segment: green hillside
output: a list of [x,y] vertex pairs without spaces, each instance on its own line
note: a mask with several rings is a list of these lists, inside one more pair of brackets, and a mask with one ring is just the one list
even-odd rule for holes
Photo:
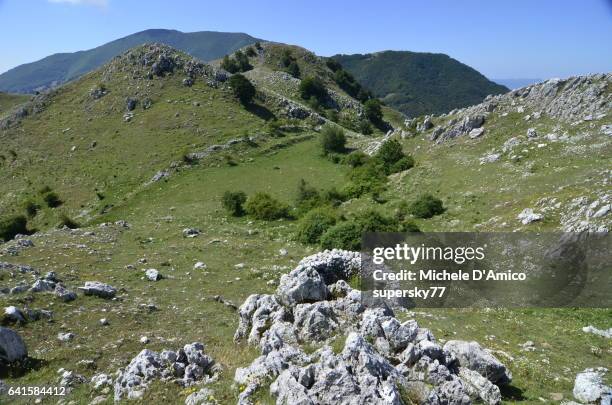
[[113,58],[129,49],[146,43],[157,42],[163,43],[181,50],[204,61],[214,60],[246,45],[254,43],[257,39],[242,33],[230,33],[206,31],[186,33],[174,30],[156,29],[150,29],[127,36],[92,49],[73,53],[60,53],[49,56],[38,61],[18,66],[0,75],[0,91],[19,93],[31,93],[39,89],[45,88],[66,82],[98,68]]
[[[229,57],[247,62],[243,74],[256,90],[251,102],[241,102],[236,93],[238,80],[218,68],[223,61],[205,65],[174,49],[155,43],[131,49],[104,66],[25,106],[29,113],[0,130],[0,218],[28,213],[28,227],[34,234],[0,244],[0,262],[33,266],[42,275],[51,271],[79,296],[65,303],[48,292],[9,292],[11,288],[38,280],[33,273],[0,270],[0,306],[50,310],[53,318],[17,323],[4,316],[0,322],[18,332],[26,342],[31,359],[25,370],[0,370],[0,378],[11,386],[58,386],[61,367],[84,377],[74,382],[64,402],[114,404],[112,387],[95,388],[87,381],[98,372],[114,375],[142,350],[176,349],[194,341],[205,342],[206,352],[221,366],[217,379],[205,385],[215,393],[210,403],[235,404],[246,388],[234,382],[235,369],[246,366],[261,354],[257,347],[231,340],[240,317],[230,303],[239,305],[251,294],[274,293],[280,277],[295,267],[302,257],[322,250],[320,242],[305,243],[299,235],[309,211],[325,210],[342,226],[395,227],[409,224],[425,231],[550,231],[582,222],[586,212],[576,213],[575,199],[584,207],[609,205],[610,136],[604,132],[612,117],[605,101],[610,100],[612,75],[548,84],[550,88],[501,96],[449,116],[436,116],[425,130],[422,117],[405,125],[400,113],[383,107],[383,121],[394,128],[389,134],[374,125],[368,136],[355,129],[363,119],[365,106],[342,89],[325,60],[300,47],[264,42],[259,48],[247,47]],[[610,309],[472,309],[408,310],[397,317],[416,320],[442,341],[453,339],[475,340],[491,351],[514,373],[513,383],[502,391],[504,403],[531,404],[550,403],[551,394],[571,399],[574,375],[587,367],[607,366],[612,360],[608,339],[581,331],[583,326],[609,327]],[[156,379],[136,403],[181,404],[201,386],[187,387]],[[115,299],[86,296],[76,289],[92,279],[117,287]],[[247,215],[232,216],[222,204],[226,191],[247,194]],[[426,193],[440,199],[445,209],[432,216],[418,215],[412,207]],[[399,145],[399,153],[414,157],[414,165],[387,165],[379,151],[385,145]],[[454,126],[476,115],[484,115],[480,136],[455,135]],[[331,130],[345,134],[346,146],[324,154],[321,141]],[[319,100],[303,97],[303,81],[315,77],[325,90]],[[542,220],[524,225],[516,217],[527,206],[543,213]],[[557,114],[554,107],[581,95],[582,104],[563,117]],[[248,209],[256,194],[264,192],[277,201],[260,210]],[[266,384],[254,394],[253,403],[275,404]],[[155,282],[145,279],[145,269],[157,268],[164,278]],[[594,227],[610,225],[610,215],[591,219]],[[327,342],[336,350],[344,344],[342,335]],[[32,397],[12,397],[11,403],[31,403]],[[261,212],[282,211],[276,218],[262,218]],[[75,333],[71,340],[59,340],[58,333]],[[194,238],[183,232],[191,227],[200,231]],[[334,247],[342,247],[341,238],[330,238]],[[536,350],[523,350],[526,341],[532,341]],[[48,204],[53,192],[62,203]],[[313,352],[321,346],[312,343],[306,350]],[[534,138],[527,135],[531,127],[539,134]],[[412,403],[407,392],[402,403]]]
[[506,87],[494,83],[472,68],[446,55],[403,51],[384,51],[370,54],[336,55],[331,58],[336,60],[362,84],[388,105],[411,117],[427,114],[439,114],[448,112],[456,108],[460,108],[479,103],[489,94],[497,94],[509,91]]

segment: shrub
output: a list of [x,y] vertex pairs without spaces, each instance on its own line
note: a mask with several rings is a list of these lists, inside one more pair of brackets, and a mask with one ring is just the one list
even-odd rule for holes
[[357,223],[350,221],[346,221],[337,224],[328,229],[320,238],[321,247],[325,249],[331,249],[336,248],[350,250],[360,250],[362,233],[361,228]]
[[63,203],[59,197],[55,192],[49,192],[43,196],[43,199],[48,207],[53,208],[59,207]]
[[327,190],[322,193],[322,199],[324,202],[329,204],[333,206],[339,206],[342,202],[346,201],[346,196],[335,188],[333,186],[331,189]]
[[367,100],[364,104],[364,114],[373,124],[378,125],[382,124],[383,119],[383,115],[380,100],[374,98]]
[[414,165],[414,159],[410,156],[405,156],[399,160],[395,163],[389,168],[390,173],[396,173],[407,170],[413,167]]
[[375,210],[369,210],[364,212],[357,215],[354,220],[360,227],[363,232],[393,232],[398,231],[397,223],[392,217],[388,217]]
[[296,78],[299,78],[301,73],[299,66],[296,61],[294,61],[290,63],[286,68],[287,73]]
[[401,144],[397,140],[393,139],[383,143],[377,152],[376,157],[380,159],[387,166],[391,166],[405,156]]
[[366,164],[353,168],[349,174],[349,178],[350,182],[344,187],[344,194],[348,197],[355,198],[369,192],[382,192],[384,189],[386,181],[387,181],[384,167],[380,161],[376,159],[369,159]]
[[333,58],[330,58],[326,59],[326,64],[328,68],[334,72],[335,72],[338,70],[342,69],[342,67],[340,63],[334,59]]
[[52,191],[51,187],[48,186],[48,185],[44,185],[39,191],[39,194],[43,195],[48,193]]
[[234,55],[238,68],[240,72],[245,72],[250,70],[253,68],[251,64],[250,66],[249,60],[247,55],[240,50],[237,50]]
[[248,79],[244,76],[240,74],[235,74],[230,78],[229,83],[233,90],[234,94],[243,104],[247,104],[251,102],[256,92],[255,88]]
[[319,242],[322,235],[337,222],[337,217],[333,210],[329,208],[323,207],[309,211],[300,221],[297,231],[297,238],[300,242],[308,244],[315,244]]
[[236,73],[239,71],[239,67],[236,61],[232,58],[231,58],[227,55],[225,55],[221,63],[221,68],[231,73]]
[[273,220],[288,217],[288,207],[268,194],[266,193],[260,192],[248,198],[245,207],[246,213],[256,219],[265,220]]
[[373,133],[373,129],[371,125],[367,120],[362,119],[358,122],[357,126],[357,130],[361,133],[365,135],[370,135]]
[[383,164],[386,174],[390,174],[409,169],[414,166],[414,161],[412,157],[404,154],[401,144],[396,140],[391,140],[386,142],[381,146],[376,155],[376,158],[380,160]]
[[357,167],[364,165],[368,160],[369,159],[368,155],[361,151],[354,151],[348,155],[343,159],[343,163],[344,163],[354,168]]
[[309,185],[304,179],[300,179],[298,185],[298,189],[297,196],[296,200],[298,204],[315,199],[319,199],[320,197],[319,192],[313,187]]
[[231,215],[236,217],[244,215],[244,210],[243,205],[246,201],[247,197],[245,193],[241,191],[234,192],[226,191],[222,197],[222,205],[227,212]]
[[305,77],[301,82],[299,88],[300,96],[305,100],[309,100],[312,98],[316,99],[320,104],[324,104],[327,97],[327,91],[323,82],[317,77]]
[[40,207],[39,205],[34,202],[30,200],[29,200],[25,202],[24,207],[26,214],[28,218],[32,218],[36,216]]
[[27,225],[27,220],[25,216],[21,215],[9,216],[11,217],[0,218],[0,239],[7,241],[12,239],[18,234],[28,234]]
[[63,213],[60,217],[60,221],[58,225],[58,228],[66,227],[71,229],[75,229],[80,227],[79,223],[75,221],[67,215]]
[[345,152],[346,137],[343,130],[336,126],[328,125],[323,128],[321,132],[321,144],[324,156],[332,153],[341,153]]
[[254,48],[252,47],[248,47],[246,50],[246,54],[248,57],[252,57],[256,56],[256,52]]
[[418,218],[430,218],[436,215],[442,214],[445,210],[443,204],[441,200],[429,194],[422,195],[415,201],[410,205],[410,210],[411,214]]

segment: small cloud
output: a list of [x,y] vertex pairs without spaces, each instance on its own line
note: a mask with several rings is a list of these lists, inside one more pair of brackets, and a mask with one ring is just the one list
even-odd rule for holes
[[49,2],[54,3],[62,3],[76,5],[91,5],[101,7],[106,7],[108,4],[108,0],[48,0]]

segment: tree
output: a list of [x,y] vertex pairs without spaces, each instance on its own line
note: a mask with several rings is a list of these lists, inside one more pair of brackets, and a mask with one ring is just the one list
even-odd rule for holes
[[235,52],[235,57],[238,68],[240,72],[245,72],[252,69],[252,65],[250,65],[248,57],[246,54],[239,50]]
[[327,97],[327,91],[323,82],[317,77],[312,77],[310,76],[303,79],[300,84],[299,89],[300,95],[304,100],[308,100],[311,98],[315,98],[319,103],[324,104]]
[[246,77],[240,74],[235,74],[229,79],[229,83],[233,91],[235,96],[244,104],[249,104],[252,100],[255,95],[256,91],[255,87],[251,83]]
[[373,124],[378,125],[383,122],[383,115],[381,107],[381,101],[375,98],[367,100],[364,104],[364,111],[365,115]]
[[344,132],[340,127],[328,125],[322,129],[321,134],[321,144],[324,156],[332,153],[341,153],[345,152],[346,138]]
[[227,55],[225,55],[221,63],[221,68],[231,73],[236,73],[240,70],[239,69],[238,65],[235,60],[231,58]]

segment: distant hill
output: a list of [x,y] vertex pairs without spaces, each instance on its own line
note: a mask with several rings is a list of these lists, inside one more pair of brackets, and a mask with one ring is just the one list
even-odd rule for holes
[[543,81],[542,79],[534,78],[510,78],[508,79],[493,79],[494,82],[505,86],[511,89],[518,89],[533,84],[538,83]]
[[437,114],[479,103],[488,95],[507,92],[508,88],[491,81],[474,69],[444,54],[420,53],[405,51],[385,51],[371,54],[336,55],[332,56],[364,86],[391,106],[412,117],[424,114]]
[[18,66],[0,75],[0,91],[15,93],[31,93],[37,90],[63,83],[96,69],[114,57],[136,46],[152,42],[160,42],[181,50],[204,61],[211,61],[257,41],[258,39],[243,33],[231,33],[207,31],[184,33],[176,30],[156,29],[150,29],[130,35],[89,50],[70,53],[61,53],[48,56],[38,61]]

